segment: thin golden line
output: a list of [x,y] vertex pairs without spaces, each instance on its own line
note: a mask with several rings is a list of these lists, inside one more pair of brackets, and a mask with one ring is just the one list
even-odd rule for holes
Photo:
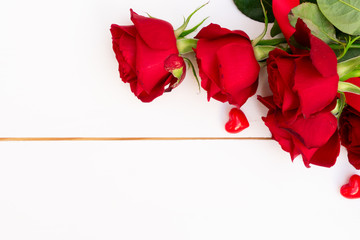
[[243,137],[245,138],[237,137],[239,138],[233,137],[10,137],[6,138],[0,138],[0,142],[4,142],[27,141],[82,141],[181,141],[202,140],[272,140],[271,138],[263,137]]

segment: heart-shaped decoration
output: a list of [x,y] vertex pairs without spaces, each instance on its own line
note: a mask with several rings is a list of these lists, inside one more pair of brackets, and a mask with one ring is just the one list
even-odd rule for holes
[[358,175],[354,175],[350,177],[349,182],[341,187],[340,192],[343,197],[351,199],[360,198],[360,176]]
[[247,128],[248,126],[249,128],[249,123],[245,115],[241,110],[237,108],[234,108],[230,110],[229,115],[229,119],[225,126],[226,131],[230,133],[238,133]]

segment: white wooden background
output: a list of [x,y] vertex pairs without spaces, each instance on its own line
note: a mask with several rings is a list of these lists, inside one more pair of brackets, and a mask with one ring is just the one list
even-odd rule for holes
[[[293,164],[288,154],[282,151],[276,142],[268,140],[221,140],[199,141],[132,141],[0,142],[0,239],[157,239],[305,239],[350,239],[359,236],[360,212],[360,200],[347,200],[340,196],[339,189],[351,174],[357,173],[347,161],[345,149],[343,149],[337,164],[331,169],[316,167],[307,170],[299,157]],[[128,85],[121,82],[111,45],[110,24],[130,24],[129,7],[141,14],[149,13],[172,23],[176,29],[182,22],[182,16],[190,13],[205,2],[190,0],[175,1],[165,0],[47,0],[13,0],[0,3],[0,137],[216,137],[271,137],[261,118],[267,111],[254,97],[242,107],[250,122],[250,128],[237,135],[226,134],[224,127],[231,106],[211,100],[207,103],[205,91],[198,92],[196,83],[190,72],[183,83],[170,94],[166,94],[149,104],[142,103],[133,96]],[[252,39],[261,33],[263,24],[249,20],[238,11],[231,0],[213,0],[193,18],[193,25],[210,15],[204,26],[212,22],[231,29],[243,29]],[[267,95],[266,73],[262,70],[258,94]]]

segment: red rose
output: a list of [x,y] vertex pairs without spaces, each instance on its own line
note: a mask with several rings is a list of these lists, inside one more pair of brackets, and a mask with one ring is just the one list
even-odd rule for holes
[[272,5],[273,11],[275,18],[278,23],[281,30],[283,34],[288,41],[295,31],[295,28],[291,26],[291,25],[288,18],[288,14],[290,13],[291,9],[299,5],[301,1],[297,0],[272,0]]
[[355,109],[351,107],[346,107],[342,113],[340,119],[340,131],[341,141],[342,145],[347,148],[349,161],[356,169],[360,170],[360,113]]
[[255,94],[258,83],[258,76],[260,68],[255,56],[249,37],[242,31],[233,31],[223,28],[215,24],[210,24],[199,32],[195,38],[199,39],[195,50],[201,79],[201,85],[207,92],[208,99],[213,98],[222,102],[228,102],[239,107],[243,105],[249,97]]
[[[130,83],[131,90],[142,102],[150,102],[155,98],[163,94],[167,85],[169,85],[170,91],[173,85],[178,85],[178,79],[169,71],[169,66],[164,66],[167,59],[174,59],[179,63],[166,63],[171,65],[170,68],[174,66],[183,66],[183,73],[185,73],[185,64],[182,58],[176,58],[179,54],[176,44],[176,40],[173,28],[171,24],[165,21],[158,19],[140,16],[131,10],[131,19],[134,25],[126,26],[111,25],[111,31],[113,42],[113,49],[119,64],[119,71],[123,82]],[[185,74],[182,74],[180,81],[184,78]]]
[[305,166],[310,167],[310,164],[326,167],[330,167],[334,165],[339,154],[340,150],[340,141],[337,126],[337,119],[329,112],[321,112],[306,118],[302,115],[297,116],[295,119],[290,119],[285,115],[283,114],[281,109],[277,107],[272,97],[263,98],[259,97],[259,100],[270,109],[269,110],[267,117],[263,117],[263,120],[270,131],[274,139],[279,142],[283,150],[290,153],[292,160],[300,154],[302,155]]
[[322,41],[311,34],[310,31],[300,18],[297,24],[297,31],[294,35],[297,41],[311,50],[304,50],[301,55],[291,55],[284,51],[279,49],[270,52],[267,62],[268,79],[270,87],[274,95],[274,102],[277,107],[281,109],[283,114],[287,116],[291,115],[295,117],[302,113],[305,118],[320,111],[330,111],[336,106],[334,105],[337,93],[339,77],[337,73],[337,59],[335,54],[331,48]]

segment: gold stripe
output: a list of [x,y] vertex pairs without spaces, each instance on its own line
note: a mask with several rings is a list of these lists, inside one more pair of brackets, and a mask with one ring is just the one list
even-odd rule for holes
[[272,140],[271,138],[265,137],[246,137],[242,138],[228,137],[10,137],[6,138],[0,138],[0,142],[30,141],[181,141],[202,140]]

